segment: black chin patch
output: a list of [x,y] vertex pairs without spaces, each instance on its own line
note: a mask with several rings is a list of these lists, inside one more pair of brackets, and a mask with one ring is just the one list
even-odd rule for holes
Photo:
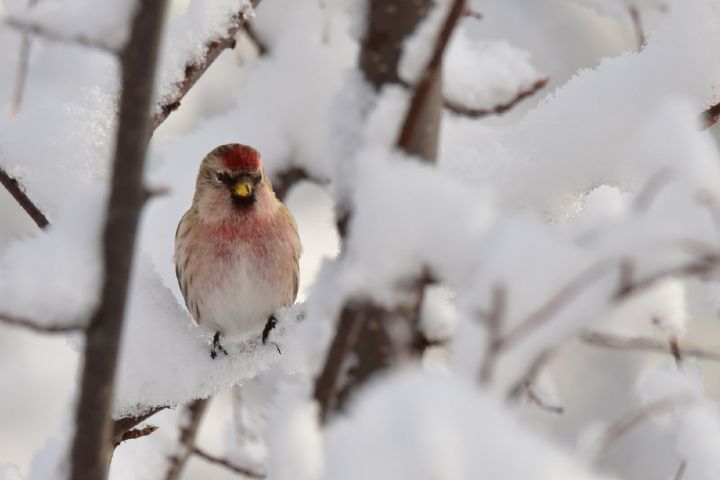
[[231,195],[232,201],[235,207],[240,208],[249,208],[254,204],[256,200],[254,191],[250,196],[246,197],[242,197],[235,195]]

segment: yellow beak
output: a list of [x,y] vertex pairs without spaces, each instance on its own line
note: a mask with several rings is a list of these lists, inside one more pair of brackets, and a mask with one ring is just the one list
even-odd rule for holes
[[253,184],[251,180],[247,178],[240,178],[236,183],[233,189],[233,194],[241,198],[246,198],[250,197],[253,191]]

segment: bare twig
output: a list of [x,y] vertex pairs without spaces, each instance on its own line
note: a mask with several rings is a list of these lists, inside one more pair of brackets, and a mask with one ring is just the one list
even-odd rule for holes
[[153,425],[149,425],[139,429],[133,429],[129,430],[123,434],[118,443],[112,443],[116,447],[121,443],[127,440],[141,438],[149,435],[156,431],[158,427]]
[[[19,113],[22,101],[24,89],[26,83],[31,47],[31,40],[29,32],[24,32],[22,36],[17,68],[15,86],[10,109],[10,115],[13,117]],[[28,0],[27,5],[28,8],[33,7],[37,0]]]
[[17,179],[12,177],[4,170],[0,166],[0,183],[3,185],[16,201],[26,212],[39,228],[44,229],[49,225],[48,219],[38,207],[28,196],[24,188]]
[[691,396],[685,395],[679,395],[677,396],[667,397],[656,400],[627,413],[609,425],[599,439],[597,444],[596,455],[599,456],[605,452],[620,438],[647,420],[671,413],[676,410],[686,408],[696,403],[697,399]]
[[463,12],[463,16],[465,17],[472,18],[477,20],[481,20],[483,19],[483,15],[479,12],[476,11],[469,7],[467,7]]
[[401,129],[397,142],[397,147],[410,155],[416,155],[428,161],[434,161],[437,155],[437,144],[441,101],[442,69],[442,59],[451,36],[460,18],[465,10],[465,0],[453,0],[446,19],[442,26],[431,57],[421,76],[410,101],[410,105]]
[[181,418],[182,423],[179,436],[179,448],[177,454],[169,458],[168,469],[164,480],[178,480],[189,458],[195,447],[197,433],[208,404],[208,399],[200,399],[194,401],[187,405],[183,414],[186,418]]
[[[175,93],[161,102],[159,109],[153,116],[151,124],[153,130],[163,123],[170,114],[180,106],[180,102],[189,91],[225,49],[235,49],[236,37],[242,26],[246,22],[244,9],[234,14],[226,30],[220,35],[206,44],[206,52],[200,61],[186,64],[183,77],[175,85]],[[251,0],[253,8],[257,7],[261,0]]]
[[124,417],[113,422],[112,433],[112,441],[113,445],[118,445],[122,440],[124,435],[129,431],[141,423],[157,413],[167,408],[166,406],[158,406],[139,416],[134,416]]
[[638,51],[642,49],[646,42],[646,37],[644,31],[640,14],[638,7],[634,5],[629,5],[629,12],[633,26],[637,41],[637,45]]
[[526,371],[509,389],[507,395],[507,401],[512,402],[519,400],[522,396],[533,383],[542,369],[555,355],[560,348],[560,346],[555,346],[544,349],[540,352],[530,364]]
[[499,352],[500,340],[502,333],[503,322],[505,314],[507,301],[507,290],[504,286],[498,285],[493,288],[491,306],[488,312],[481,312],[479,315],[487,330],[487,338],[484,356],[481,362],[478,376],[480,383],[487,384],[491,382],[496,359]]
[[672,171],[668,168],[662,168],[650,177],[636,196],[633,202],[633,206],[636,211],[643,212],[648,210],[653,201],[662,190],[672,179]]
[[104,277],[99,305],[92,317],[87,332],[84,353],[84,362],[75,419],[75,433],[71,453],[70,480],[104,480],[107,476],[112,449],[111,412],[115,374],[138,222],[144,201],[143,174],[149,127],[149,115],[152,98],[159,40],[162,30],[166,2],[162,0],[139,0],[132,24],[130,38],[121,55],[122,79],[118,126],[116,137],[111,188],[103,236]]
[[562,309],[577,298],[581,293],[596,283],[617,266],[614,262],[599,262],[584,271],[561,288],[542,305],[530,314],[526,319],[510,330],[499,340],[498,349],[507,349],[513,346],[550,320]]
[[328,183],[328,179],[318,179],[309,174],[304,168],[298,167],[291,167],[282,171],[273,178],[272,183],[273,189],[278,199],[285,201],[287,194],[294,185],[304,180],[307,180],[320,185]]
[[2,20],[3,24],[14,29],[56,42],[74,44],[98,50],[116,56],[120,54],[116,47],[106,43],[101,39],[97,39],[81,35],[69,36],[64,32],[54,30],[50,27],[41,23],[27,20],[11,16],[5,16]]
[[267,46],[259,36],[256,31],[251,24],[251,23],[246,21],[242,26],[242,29],[248,39],[254,46],[257,51],[258,56],[264,56],[268,53],[269,49]]
[[48,333],[52,334],[57,333],[67,333],[82,332],[86,329],[84,325],[47,325],[39,324],[31,320],[23,318],[11,316],[6,314],[0,313],[0,323],[12,326],[27,329],[39,333]]
[[672,478],[675,480],[682,480],[684,476],[687,466],[687,461],[683,460],[678,467],[678,468],[674,477]]
[[564,407],[560,405],[551,404],[546,401],[539,396],[532,388],[527,388],[527,395],[530,400],[533,403],[543,410],[553,414],[560,415],[564,413]]
[[223,467],[233,472],[249,478],[258,479],[263,479],[267,477],[264,473],[256,472],[247,468],[238,466],[230,462],[229,460],[212,455],[197,447],[193,447],[192,453],[209,462]]
[[485,117],[491,115],[498,115],[508,111],[517,105],[526,98],[533,95],[546,86],[549,81],[549,77],[544,77],[539,79],[527,89],[518,91],[515,96],[506,102],[487,109],[477,109],[466,106],[446,98],[444,101],[444,107],[455,114],[475,119]]
[[[623,350],[631,352],[647,352],[654,353],[673,354],[667,342],[659,339],[648,337],[630,337],[596,331],[583,332],[578,338],[584,344],[597,347],[618,350]],[[720,362],[720,351],[716,351],[706,348],[684,344],[675,343],[681,357],[688,357],[711,361]]]

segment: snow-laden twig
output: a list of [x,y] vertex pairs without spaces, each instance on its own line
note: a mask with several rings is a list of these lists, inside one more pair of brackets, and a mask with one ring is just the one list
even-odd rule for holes
[[150,435],[158,429],[158,427],[153,425],[149,425],[142,428],[134,428],[124,433],[119,440],[118,443],[112,443],[116,447],[121,443],[128,440],[140,438]]
[[43,325],[31,320],[0,313],[0,324],[3,324],[26,329],[39,333],[65,333],[82,332],[86,329],[84,325]]
[[[209,40],[206,44],[206,53],[200,61],[191,61],[185,65],[184,76],[175,84],[175,93],[169,98],[164,100],[159,106],[159,111],[153,115],[151,125],[153,130],[163,123],[171,113],[179,107],[183,98],[225,49],[233,49],[236,44],[236,36],[246,21],[245,14],[245,8],[243,10],[234,14],[228,28],[217,38]],[[261,0],[251,0],[253,8],[258,6]]]
[[498,115],[508,111],[517,105],[526,98],[533,95],[546,86],[549,81],[548,76],[537,80],[537,81],[528,88],[517,92],[513,98],[506,102],[489,109],[479,109],[471,108],[449,99],[445,99],[443,105],[446,109],[458,115],[464,116],[469,118],[476,119],[492,115]]
[[[654,353],[673,354],[671,346],[666,342],[659,339],[648,337],[629,337],[615,334],[596,331],[583,332],[578,338],[584,344],[596,347],[617,350],[633,352],[647,352]],[[711,349],[693,345],[681,344],[676,342],[676,347],[681,357],[720,362],[720,351],[715,351]]]
[[118,445],[122,440],[126,433],[141,423],[157,413],[167,408],[164,406],[158,406],[141,415],[134,417],[126,417],[113,421],[112,437],[113,445]]
[[244,467],[238,466],[226,459],[212,455],[197,447],[193,447],[192,453],[205,460],[216,465],[223,467],[233,472],[246,477],[254,479],[263,479],[267,477],[264,473],[256,472]]
[[138,222],[144,201],[143,176],[158,47],[165,13],[165,1],[140,0],[132,22],[132,34],[121,55],[122,83],[110,194],[103,236],[103,256],[105,277],[103,281],[99,305],[92,317],[87,331],[84,352],[84,362],[75,419],[76,425],[71,455],[70,480],[102,480],[106,478],[112,449],[110,429],[115,374]]

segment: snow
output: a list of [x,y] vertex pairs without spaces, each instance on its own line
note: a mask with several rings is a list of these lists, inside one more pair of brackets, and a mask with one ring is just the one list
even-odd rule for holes
[[23,480],[18,469],[16,466],[7,464],[5,465],[0,465],[0,480]]
[[562,450],[521,425],[509,410],[486,393],[452,376],[411,371],[400,371],[385,376],[370,386],[357,397],[345,418],[338,418],[331,423],[327,432],[325,478],[361,479],[374,478],[393,478],[398,479],[431,478],[460,479],[464,478],[541,479],[571,478],[576,479],[598,479],[607,477],[592,473]]
[[92,0],[77,0],[61,2],[40,2],[28,10],[15,12],[9,9],[6,14],[24,23],[40,26],[42,30],[52,32],[63,38],[73,39],[81,38],[91,43],[116,51],[121,50],[129,37],[132,18],[136,7],[136,0],[118,0],[106,1],[101,4]]

